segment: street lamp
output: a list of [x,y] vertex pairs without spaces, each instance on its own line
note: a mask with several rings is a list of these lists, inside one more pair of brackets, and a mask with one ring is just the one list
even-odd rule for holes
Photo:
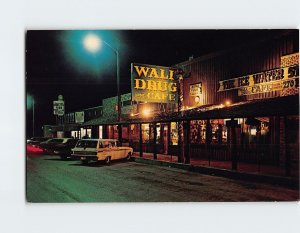
[[[84,37],[83,42],[85,49],[93,54],[97,53],[101,48],[102,44],[103,43],[113,50],[113,51],[116,55],[116,59],[117,77],[117,122],[120,122],[121,118],[121,104],[120,87],[119,68],[119,53],[118,48],[115,48],[108,43],[104,40],[103,40],[97,35],[93,33],[89,33]],[[122,142],[122,129],[120,123],[118,126],[118,136],[119,142]]]
[[95,53],[96,53],[101,49],[102,43],[103,43],[113,50],[116,55],[117,76],[117,103],[118,119],[117,117],[118,122],[120,122],[121,116],[121,102],[120,91],[119,64],[119,52],[117,47],[117,49],[113,47],[108,43],[104,40],[103,40],[97,35],[93,33],[90,33],[86,35],[83,40],[83,44],[86,50],[94,54]]

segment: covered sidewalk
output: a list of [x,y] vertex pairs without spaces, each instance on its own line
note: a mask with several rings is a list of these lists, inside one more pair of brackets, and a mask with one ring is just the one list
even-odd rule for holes
[[154,159],[152,153],[143,153],[143,157],[140,157],[138,152],[134,152],[133,157],[134,161],[147,164],[169,167],[177,168],[210,175],[219,176],[236,179],[248,180],[257,182],[261,182],[284,186],[299,189],[299,170],[295,171],[291,177],[284,176],[285,172],[284,168],[278,169],[278,166],[273,166],[261,165],[245,163],[238,163],[238,170],[231,170],[231,165],[230,161],[209,161],[201,159],[191,159],[191,163],[189,164],[178,163],[177,156],[166,155],[162,154],[157,154],[157,159]]

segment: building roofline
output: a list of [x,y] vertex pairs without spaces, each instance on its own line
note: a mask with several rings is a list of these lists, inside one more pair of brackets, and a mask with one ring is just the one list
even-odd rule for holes
[[241,44],[237,46],[226,49],[221,50],[202,55],[198,57],[191,60],[187,60],[173,65],[174,67],[178,67],[192,64],[197,62],[202,61],[208,60],[216,57],[221,56],[248,46],[253,46],[270,40],[279,39],[284,36],[290,35],[294,33],[295,33],[296,30],[299,32],[299,30],[297,29],[287,29],[286,31],[283,31],[275,35],[267,37],[267,38],[260,39],[254,40],[256,41]]

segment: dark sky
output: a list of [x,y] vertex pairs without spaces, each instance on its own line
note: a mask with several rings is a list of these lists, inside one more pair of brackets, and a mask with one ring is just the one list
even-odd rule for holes
[[[32,96],[35,100],[35,135],[42,135],[41,127],[45,124],[53,124],[55,119],[52,113],[53,102],[60,93],[64,96],[66,112],[68,112],[101,105],[101,100],[107,97],[116,96],[116,62],[114,52],[108,48],[102,50],[103,54],[98,57],[87,57],[87,54],[71,51],[77,48],[79,52],[81,44],[76,42],[86,32],[82,31],[26,31],[26,93]],[[120,59],[120,72],[121,94],[130,92],[130,66],[132,62],[166,66],[170,66],[185,61],[191,56],[195,58],[208,53],[232,47],[269,36],[276,32],[272,30],[159,30],[132,30],[128,31],[93,31],[103,35],[103,39],[115,47],[119,43]],[[28,109],[26,116],[27,137],[32,135],[32,110]]]

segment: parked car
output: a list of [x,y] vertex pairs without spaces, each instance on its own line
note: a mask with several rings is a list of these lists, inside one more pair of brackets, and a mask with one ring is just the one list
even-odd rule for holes
[[52,138],[44,142],[41,142],[39,145],[40,148],[44,150],[42,151],[47,154],[53,154],[54,152],[55,147],[58,143],[59,144],[63,143],[70,139],[73,139],[71,138]]
[[108,166],[112,160],[125,159],[130,160],[131,156],[132,156],[133,150],[131,147],[125,147],[119,146],[119,144],[117,140],[113,139],[83,139],[78,141],[76,145],[72,150],[73,152],[71,156],[76,157],[81,159],[82,163],[86,164],[90,161],[104,161]]
[[29,139],[28,138],[26,142],[28,146],[29,145],[30,145],[34,147],[39,147],[39,144],[42,142],[49,140],[49,138],[45,137],[33,137]]
[[55,155],[59,155],[61,158],[62,159],[66,159],[71,156],[72,150],[70,150],[74,148],[78,141],[78,139],[67,138],[61,143],[60,143],[53,145],[53,152]]

